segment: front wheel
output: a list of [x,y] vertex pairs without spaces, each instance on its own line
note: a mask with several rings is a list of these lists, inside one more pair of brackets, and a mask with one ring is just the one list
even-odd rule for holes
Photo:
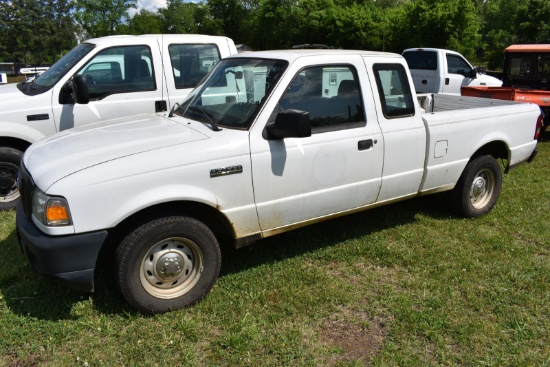
[[475,158],[468,163],[457,184],[453,192],[453,205],[456,211],[460,214],[467,217],[478,217],[491,211],[496,204],[501,191],[502,183],[502,172],[500,167],[495,158],[489,155],[486,155]]
[[14,208],[17,204],[20,196],[17,187],[16,183],[19,167],[23,152],[13,148],[3,147],[0,150],[0,210],[4,210]]
[[221,264],[221,255],[218,243],[213,233],[203,223],[189,217],[165,217],[150,221],[131,232],[119,245],[115,253],[115,272],[119,288],[125,299],[134,307],[144,313],[157,314],[192,305],[204,297],[213,286],[218,276]]

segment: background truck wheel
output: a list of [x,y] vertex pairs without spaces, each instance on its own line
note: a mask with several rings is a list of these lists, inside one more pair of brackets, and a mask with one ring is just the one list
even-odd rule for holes
[[192,218],[175,216],[156,219],[138,227],[123,240],[115,251],[115,274],[119,289],[128,303],[145,314],[162,313],[194,304],[205,296],[213,286],[218,276],[221,264],[221,255],[218,243],[213,233],[202,223]]
[[467,217],[478,217],[489,212],[496,204],[501,191],[502,183],[502,172],[500,167],[495,158],[489,155],[486,155],[475,158],[468,163],[457,184],[452,194],[453,206],[458,213]]
[[16,186],[16,182],[20,163],[23,154],[24,153],[16,149],[6,147],[2,147],[0,150],[0,210],[4,210],[16,207],[19,197],[19,193]]

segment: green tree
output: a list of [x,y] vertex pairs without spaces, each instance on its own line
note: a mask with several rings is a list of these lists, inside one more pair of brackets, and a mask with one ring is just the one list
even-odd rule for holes
[[207,5],[211,19],[221,28],[223,34],[233,39],[238,43],[248,43],[252,40],[251,33],[253,33],[256,26],[255,21],[255,14],[260,4],[255,0],[208,0]]
[[480,44],[480,38],[481,20],[476,11],[475,2],[471,0],[410,0],[405,6],[405,11],[401,16],[399,25],[392,30],[392,49],[400,52],[405,48],[414,47],[426,47],[449,48],[462,53],[468,58],[474,57]]
[[[204,23],[205,13],[207,13],[206,5],[202,3],[187,3],[182,0],[168,0],[167,7],[159,9],[159,13],[163,21],[163,32],[173,34],[192,34],[201,33],[205,25]],[[217,31],[220,33],[214,32],[209,34],[221,34],[221,29]]]
[[75,25],[72,15],[74,4],[71,0],[18,0],[20,1],[0,2],[0,39],[2,58],[24,64],[40,65],[53,63],[59,58],[61,54],[74,46],[76,40],[74,35]]
[[39,34],[35,34],[38,38],[43,40],[44,54],[44,59],[46,63],[51,64],[56,61],[76,45],[76,39],[75,35],[76,29],[76,25],[73,14],[75,4],[73,0],[47,0],[43,1],[42,16],[42,24],[44,25]]
[[32,23],[37,17],[36,11],[38,7],[38,0],[15,0],[10,2],[4,1],[0,2],[0,38],[3,56],[6,61],[12,61],[18,63],[27,63],[32,61],[28,59],[29,51],[34,49],[35,40]]
[[[77,0],[75,16],[77,20],[91,38],[119,34],[121,26],[127,22],[128,16],[128,11],[131,7],[135,7],[135,0]],[[126,30],[127,28],[121,27]]]
[[326,22],[329,39],[327,43],[336,46],[351,49],[380,50],[384,50],[385,26],[385,20],[384,13],[380,7],[373,1],[368,1],[361,4],[353,4],[345,6],[339,6],[333,7]]
[[163,18],[161,17],[159,13],[156,13],[142,9],[131,18],[128,22],[128,33],[137,35],[142,34],[159,34],[163,32],[164,26]]
[[531,0],[527,2],[526,6],[520,8],[517,14],[516,27],[517,43],[550,43],[550,1],[546,0]]

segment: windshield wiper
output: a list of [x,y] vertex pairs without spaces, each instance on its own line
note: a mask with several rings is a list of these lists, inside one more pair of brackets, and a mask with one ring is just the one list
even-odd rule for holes
[[180,104],[176,102],[173,106],[168,116],[169,118],[173,117],[176,109],[180,107]]
[[207,112],[202,108],[198,106],[190,106],[187,108],[193,111],[200,111],[208,120],[211,126],[213,131],[220,131],[223,129],[220,129],[216,122],[213,119],[209,113]]

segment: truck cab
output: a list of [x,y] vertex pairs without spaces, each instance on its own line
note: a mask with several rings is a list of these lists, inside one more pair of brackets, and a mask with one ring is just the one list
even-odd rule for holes
[[78,45],[41,75],[18,84],[0,86],[1,99],[0,104],[0,210],[14,207],[19,196],[16,186],[19,162],[23,153],[29,145],[45,137],[64,130],[104,120],[133,115],[166,111],[182,100],[221,59],[237,52],[233,41],[225,37],[198,35],[143,35],[139,36],[112,36],[88,40]]
[[464,86],[501,86],[503,82],[498,79],[487,75],[480,72],[480,69],[472,66],[464,56],[457,52],[450,50],[431,48],[413,48],[404,50],[403,55],[409,67],[415,88],[418,93],[430,93],[460,95],[460,89]]

